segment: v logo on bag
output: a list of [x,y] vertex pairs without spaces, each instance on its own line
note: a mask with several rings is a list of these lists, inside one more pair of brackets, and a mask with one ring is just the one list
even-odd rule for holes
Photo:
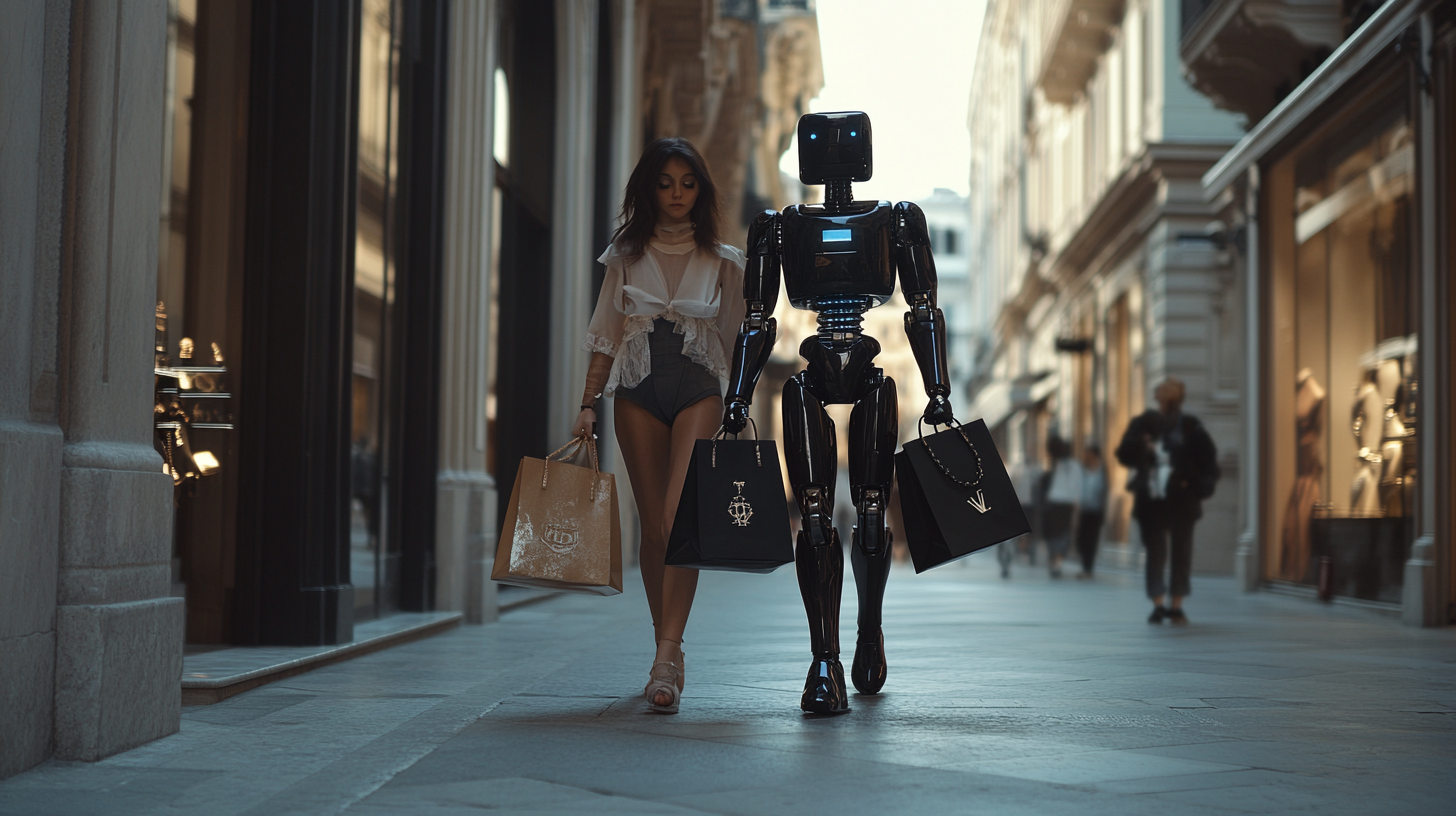
[[968,498],[966,502],[978,511],[983,514],[987,512],[991,509],[985,500],[982,489],[977,489],[975,496]]
[[732,498],[728,508],[728,512],[736,526],[747,527],[754,510],[747,500],[742,495],[742,489],[745,484],[745,481],[736,481],[732,483],[738,487],[738,495]]
[[552,551],[559,553],[568,552],[576,547],[580,540],[579,528],[575,521],[568,520],[547,524],[544,529],[542,535],[542,539]]

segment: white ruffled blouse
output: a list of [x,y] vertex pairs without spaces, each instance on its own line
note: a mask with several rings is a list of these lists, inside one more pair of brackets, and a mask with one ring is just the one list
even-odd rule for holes
[[670,243],[654,237],[640,256],[633,258],[628,249],[615,242],[598,259],[608,270],[582,348],[615,357],[603,395],[612,396],[618,387],[629,388],[639,385],[651,372],[651,356],[648,335],[653,331],[655,318],[662,317],[674,323],[674,332],[683,335],[683,354],[719,378],[724,386],[730,373],[728,363],[747,307],[742,297],[745,256],[738,248],[719,244],[712,251],[701,248],[692,240]]

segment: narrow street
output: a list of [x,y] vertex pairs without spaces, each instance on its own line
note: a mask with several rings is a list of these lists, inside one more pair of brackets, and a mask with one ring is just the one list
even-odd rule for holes
[[[892,678],[881,697],[854,697],[849,715],[806,719],[796,707],[808,642],[792,570],[766,576],[706,573],[687,638],[688,687],[679,716],[646,714],[640,695],[651,653],[645,601],[634,573],[619,598],[562,596],[508,612],[497,625],[464,628],[281,681],[210,706],[184,709],[182,732],[93,764],[52,761],[0,783],[0,814],[222,814],[709,813],[1211,814],[1215,813],[1448,814],[1456,789],[1449,764],[1456,751],[1456,631],[1404,628],[1393,616],[1274,595],[1235,593],[1231,579],[1196,578],[1188,628],[1150,627],[1135,575],[1119,571],[1090,582],[1051,579],[1022,562],[1004,583],[989,552],[918,577],[906,568],[891,576],[886,626]],[[854,590],[846,585],[844,641],[853,642]]]

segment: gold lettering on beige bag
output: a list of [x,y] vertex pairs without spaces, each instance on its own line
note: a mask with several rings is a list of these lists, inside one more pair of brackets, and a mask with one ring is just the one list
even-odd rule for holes
[[576,547],[580,540],[579,527],[573,519],[546,524],[542,534],[542,539],[552,551],[559,553],[568,552]]
[[967,503],[983,514],[987,512],[990,508],[985,499],[981,489],[977,489],[975,496],[968,498]]
[[736,526],[744,527],[748,526],[753,510],[747,499],[743,497],[741,492],[745,482],[736,480],[733,484],[738,487],[738,494],[730,500],[728,512]]

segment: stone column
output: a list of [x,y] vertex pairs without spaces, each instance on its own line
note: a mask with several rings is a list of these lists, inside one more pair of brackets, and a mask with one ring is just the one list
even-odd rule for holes
[[[1417,535],[1405,566],[1402,603],[1404,623],[1414,626],[1439,626],[1448,623],[1447,597],[1450,590],[1441,579],[1443,555],[1438,548],[1439,510],[1437,503],[1452,469],[1445,434],[1450,426],[1442,414],[1452,409],[1441,398],[1447,391],[1450,361],[1439,322],[1444,317],[1438,293],[1442,291],[1437,246],[1437,174],[1436,105],[1431,91],[1418,92],[1417,167],[1424,168],[1417,186],[1419,223],[1419,289],[1421,297],[1419,349],[1419,395],[1417,437],[1420,468],[1417,485]],[[1429,11],[1419,18],[1421,42],[1418,58],[1427,77],[1431,74],[1432,25]]]
[[1256,164],[1248,170],[1245,207],[1246,237],[1243,261],[1245,312],[1245,366],[1242,401],[1244,426],[1241,476],[1243,489],[1240,498],[1240,532],[1235,553],[1235,574],[1237,583],[1243,591],[1254,592],[1261,580],[1261,575],[1262,463],[1257,453],[1263,450],[1261,384],[1263,345],[1263,322],[1261,318],[1261,284],[1259,278],[1259,207],[1260,181]]
[[578,348],[591,314],[591,275],[595,254],[593,248],[594,163],[596,154],[595,109],[597,56],[598,4],[595,0],[555,0],[557,72],[556,132],[551,260],[551,335],[547,443],[552,449],[565,442],[578,411],[588,357]]
[[70,3],[28,0],[0,4],[0,105],[8,124],[0,145],[0,281],[0,409],[0,780],[39,763],[50,754],[53,736],[59,505],[63,437],[56,419],[56,299],[58,287]]
[[185,602],[170,596],[169,568],[172,518],[172,485],[152,444],[153,383],[151,350],[158,250],[158,221],[167,13],[166,0],[75,0],[70,23],[70,109],[67,124],[67,221],[62,239],[58,378],[61,389],[59,424],[65,435],[59,494],[59,567],[56,620],[55,755],[67,759],[95,760],[178,730]]
[[436,541],[437,575],[436,605],[439,610],[463,610],[469,623],[486,623],[498,618],[495,587],[489,578],[497,535],[496,486],[486,469],[486,401],[489,326],[488,279],[491,249],[492,197],[496,179],[492,149],[496,41],[494,0],[456,0],[449,9],[450,28],[446,150],[445,261],[442,304],[439,460]]
[[[619,206],[631,173],[640,155],[642,142],[641,119],[638,113],[639,78],[642,58],[638,45],[642,20],[637,13],[637,0],[613,0],[612,19],[598,23],[611,26],[611,40],[615,50],[612,56],[614,90],[611,129],[611,164],[605,200],[611,208]],[[615,432],[609,427],[600,427],[598,433],[602,468],[615,473],[622,526],[623,564],[629,567],[636,564],[640,545],[640,530],[631,483],[626,474]],[[614,219],[611,226],[615,229],[617,223]]]

